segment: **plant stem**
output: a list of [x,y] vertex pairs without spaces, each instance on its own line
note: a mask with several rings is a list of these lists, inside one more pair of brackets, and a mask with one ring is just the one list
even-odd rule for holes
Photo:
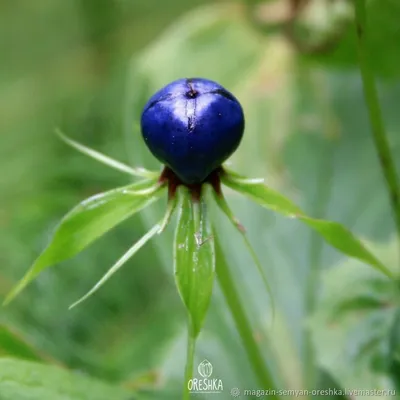
[[[216,264],[216,269],[218,281],[230,311],[252,367],[258,379],[259,383],[263,389],[275,389],[274,380],[271,373],[266,366],[262,357],[261,352],[253,336],[250,323],[247,318],[239,297],[238,292],[233,281],[217,236],[215,236]],[[278,399],[278,395],[270,395],[270,399]]]
[[[188,400],[190,398],[190,394],[188,384],[191,379],[192,379],[193,373],[194,356],[195,350],[195,344],[196,338],[193,336],[191,327],[189,326],[188,332],[187,349],[187,354],[185,372],[184,384],[183,397],[184,400]],[[189,324],[190,326],[190,321]]]
[[365,0],[354,0],[355,10],[355,18],[358,46],[358,53],[360,69],[364,92],[365,101],[368,109],[369,117],[373,135],[374,142],[378,156],[385,179],[395,220],[398,236],[400,241],[400,186],[394,162],[390,152],[388,140],[386,135],[375,82],[374,76],[370,68],[367,37],[367,20]]

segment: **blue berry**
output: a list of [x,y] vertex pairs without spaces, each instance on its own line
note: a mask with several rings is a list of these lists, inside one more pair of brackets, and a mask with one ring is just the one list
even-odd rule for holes
[[156,158],[171,169],[184,184],[197,184],[202,182],[228,158],[238,147],[242,138],[244,129],[244,116],[242,108],[237,99],[228,91],[216,82],[200,78],[180,79],[169,84],[153,95],[146,104],[142,113],[141,122],[142,135],[149,149]]

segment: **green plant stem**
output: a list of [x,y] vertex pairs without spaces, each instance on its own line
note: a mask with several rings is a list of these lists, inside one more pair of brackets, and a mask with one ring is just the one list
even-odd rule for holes
[[185,372],[184,387],[183,394],[183,398],[184,400],[188,400],[190,398],[190,394],[188,384],[191,379],[192,379],[193,373],[194,356],[195,350],[195,344],[196,338],[193,336],[191,327],[189,326],[188,332],[187,349],[187,354]]
[[400,186],[394,162],[390,152],[390,149],[384,126],[382,115],[378,98],[375,80],[370,65],[368,52],[367,29],[366,0],[354,0],[356,29],[357,35],[359,64],[363,86],[365,99],[368,111],[374,142],[386,183],[391,203],[398,235],[400,242]]
[[[232,278],[217,236],[215,236],[216,264],[217,278],[237,329],[252,367],[258,379],[259,383],[263,389],[275,389],[274,380],[271,373],[266,366],[262,357],[261,352],[254,338],[250,323],[248,320],[233,280]],[[269,398],[278,400],[278,395],[270,395]]]

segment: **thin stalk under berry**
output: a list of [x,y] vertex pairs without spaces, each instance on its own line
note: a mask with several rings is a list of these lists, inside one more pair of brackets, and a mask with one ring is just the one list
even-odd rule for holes
[[196,338],[192,335],[192,329],[189,328],[188,330],[187,347],[187,351],[185,371],[184,385],[183,398],[184,400],[188,400],[190,398],[189,383],[193,376],[193,369],[195,349]]
[[357,35],[359,64],[363,86],[365,100],[367,107],[375,146],[384,176],[394,216],[400,245],[400,184],[396,169],[395,164],[391,155],[389,143],[385,130],[382,114],[378,98],[376,85],[374,75],[371,69],[370,64],[368,50],[367,23],[366,0],[354,0],[356,29]]

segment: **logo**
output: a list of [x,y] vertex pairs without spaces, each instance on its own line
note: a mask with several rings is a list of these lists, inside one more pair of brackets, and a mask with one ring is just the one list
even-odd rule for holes
[[217,378],[211,377],[213,373],[213,367],[211,363],[206,358],[198,365],[197,372],[201,378],[193,378],[188,381],[188,388],[191,393],[221,393],[223,390],[223,385],[222,380]]
[[206,359],[205,358],[198,366],[198,371],[200,375],[204,378],[209,378],[212,374],[213,368],[211,363]]
[[238,388],[232,388],[230,392],[231,396],[235,398],[239,397],[240,395],[240,389]]

